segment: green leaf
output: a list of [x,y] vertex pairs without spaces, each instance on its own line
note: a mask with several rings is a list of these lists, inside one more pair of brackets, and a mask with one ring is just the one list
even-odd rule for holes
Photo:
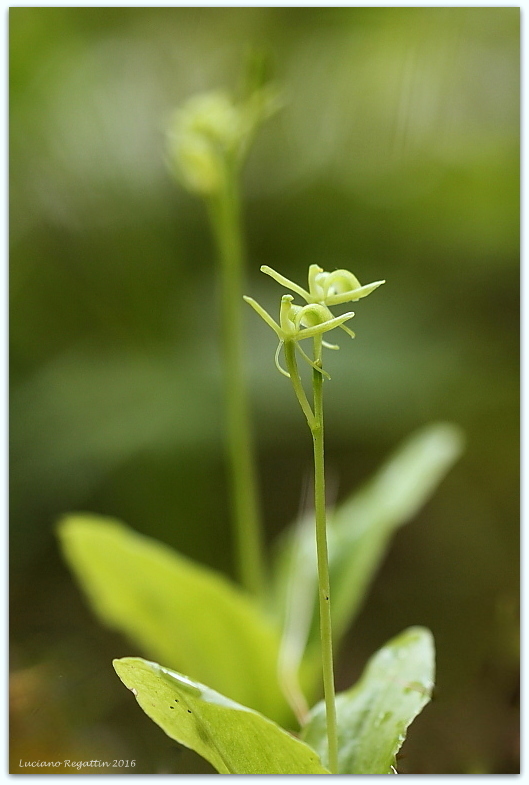
[[[432,634],[424,628],[413,627],[406,630],[377,652],[369,662],[359,682],[348,691],[337,696],[336,703],[338,728],[339,774],[390,774],[395,763],[395,756],[405,739],[407,728],[422,709],[430,700],[434,677],[434,648]],[[310,719],[303,732],[302,738],[317,751],[324,763],[327,759],[327,747],[325,707],[322,701],[312,710]]]
[[[460,430],[451,424],[439,423],[427,426],[409,437],[369,482],[328,517],[328,536],[333,636],[336,642],[340,640],[358,611],[369,586],[389,546],[391,538],[397,529],[411,519],[428,499],[462,452],[463,440]],[[319,633],[316,610],[317,600],[317,572],[313,520],[306,518],[287,534],[276,562],[274,608],[283,625],[283,639],[281,649],[282,679],[296,691],[295,674],[305,653],[303,680],[310,693],[319,674]]]
[[144,712],[172,738],[195,751],[210,762],[221,774],[327,774],[314,750],[263,715],[236,703],[215,691],[157,664],[137,658],[114,659],[114,668],[124,684],[132,690]]
[[124,633],[137,645],[139,654],[146,654],[196,678],[238,701],[286,723],[291,716],[278,684],[276,670],[279,637],[277,629],[250,597],[222,576],[185,558],[166,546],[137,533],[115,520],[89,515],[70,515],[60,523],[59,534],[65,557],[98,616],[109,626]]
[[338,509],[332,521],[331,581],[333,586],[332,606],[334,631],[340,637],[349,626],[351,618],[358,612],[360,604],[385,554],[391,537],[396,530],[413,518],[431,496],[454,463],[460,457],[463,447],[463,439],[460,429],[450,424],[432,424],[409,437],[369,483]]

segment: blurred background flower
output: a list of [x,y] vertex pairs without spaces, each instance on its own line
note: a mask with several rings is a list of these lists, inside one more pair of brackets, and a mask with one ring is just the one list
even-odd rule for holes
[[[350,685],[373,650],[409,624],[425,624],[435,633],[438,660],[437,699],[414,726],[398,768],[402,773],[514,773],[518,771],[519,300],[519,8],[20,8],[10,8],[11,566],[12,772],[21,758],[136,758],[136,773],[205,772],[208,765],[164,736],[140,711],[129,711],[128,695],[111,670],[111,657],[137,654],[124,639],[98,626],[61,560],[53,531],[59,515],[75,509],[109,514],[230,575],[232,571],[219,401],[220,375],[216,324],[202,314],[216,308],[214,253],[201,203],[173,183],[165,162],[164,133],[174,108],[198,91],[235,87],[248,45],[270,48],[285,106],[262,130],[250,154],[244,177],[249,292],[275,314],[278,291],[258,270],[265,263],[302,282],[309,264],[350,269],[362,280],[388,279],[368,309],[356,307],[355,340],[328,358],[327,457],[337,498],[347,496],[412,429],[432,420],[449,419],[465,429],[468,451],[425,510],[399,534],[339,661],[338,688]],[[305,426],[290,389],[271,364],[275,343],[267,328],[247,309],[247,352],[268,541],[294,519],[311,465]]]

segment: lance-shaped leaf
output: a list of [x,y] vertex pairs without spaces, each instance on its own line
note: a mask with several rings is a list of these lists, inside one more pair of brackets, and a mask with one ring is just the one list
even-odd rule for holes
[[423,428],[408,438],[368,484],[337,510],[333,520],[333,535],[331,578],[334,582],[333,597],[333,624],[337,635],[343,634],[358,611],[361,601],[379,566],[395,531],[410,520],[428,500],[454,463],[460,457],[463,447],[463,438],[459,427],[446,423],[436,423]]
[[173,739],[196,752],[209,761],[221,774],[328,774],[314,750],[266,717],[229,699],[213,690],[159,665],[139,658],[114,659],[114,667],[121,680],[133,693],[145,713]]
[[[410,520],[430,497],[462,451],[463,441],[460,429],[448,423],[436,423],[422,429],[408,438],[367,484],[329,515],[328,528],[329,563],[331,586],[331,606],[334,640],[338,642],[352,622],[397,529]],[[319,630],[315,611],[317,602],[317,573],[313,521],[307,518],[286,535],[276,563],[274,605],[284,629],[282,651],[290,652],[287,674],[282,674],[282,680],[294,682],[294,675],[304,653],[305,678],[301,679],[311,693],[319,671]],[[303,594],[294,589],[301,584],[304,588]]]
[[125,634],[138,648],[136,653],[145,654],[208,684],[234,699],[282,722],[288,722],[289,712],[278,686],[276,668],[279,638],[277,629],[250,597],[221,575],[195,563],[155,540],[138,534],[115,520],[89,515],[68,516],[60,525],[59,534],[66,560],[78,579],[93,608],[102,621]]
[[[390,774],[395,763],[395,756],[405,739],[407,728],[422,709],[430,700],[434,677],[434,648],[432,634],[424,628],[414,627],[408,629],[392,640],[375,654],[369,662],[359,682],[348,691],[337,696],[336,703],[338,730],[339,774]],[[325,707],[322,701],[313,710],[301,737],[318,752],[324,764],[327,760],[327,745]]]

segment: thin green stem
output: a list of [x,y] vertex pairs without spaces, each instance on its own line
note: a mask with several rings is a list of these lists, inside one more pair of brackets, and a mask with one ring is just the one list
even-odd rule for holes
[[332,640],[330,603],[330,588],[327,541],[324,460],[323,382],[323,376],[320,371],[322,364],[322,336],[317,334],[314,338],[314,364],[318,367],[313,369],[313,390],[314,412],[311,407],[302,384],[297,365],[295,341],[285,341],[284,346],[285,360],[293,387],[312,434],[313,441],[315,477],[314,488],[318,576],[320,623],[324,693],[326,710],[329,766],[330,773],[338,773],[338,748]]
[[[324,432],[323,409],[323,376],[317,371],[313,369],[314,421],[314,425],[311,429],[313,438],[315,478],[314,487],[319,597],[320,623],[324,692],[326,710],[329,768],[332,774],[338,773],[338,747],[332,641],[330,599],[330,589],[326,521],[325,478],[324,471]],[[321,366],[322,337],[317,335],[314,339],[314,362]]]
[[295,351],[295,345],[294,341],[284,341],[284,347],[285,361],[296,396],[305,415],[311,432],[315,426],[315,417],[304,390],[299,373]]
[[243,362],[243,326],[242,322],[243,266],[244,254],[242,240],[240,209],[236,171],[234,166],[227,166],[223,189],[208,201],[210,218],[221,264],[221,280],[222,346],[224,364],[224,392],[226,411],[226,436],[231,480],[238,573],[243,587],[255,594],[263,596],[265,584],[265,570],[254,456],[250,424],[249,409],[244,381]]

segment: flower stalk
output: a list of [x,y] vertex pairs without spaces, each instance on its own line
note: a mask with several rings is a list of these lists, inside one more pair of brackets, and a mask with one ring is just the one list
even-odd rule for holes
[[[324,460],[323,378],[315,369],[312,376],[314,405],[315,425],[312,431],[314,458],[314,498],[318,577],[320,628],[324,693],[326,709],[328,747],[328,763],[331,773],[338,773],[338,749],[332,635],[330,587],[328,551],[327,542],[326,509]],[[321,364],[322,342],[321,337],[314,337],[314,362]]]
[[324,695],[326,710],[329,765],[330,773],[338,773],[338,750],[332,636],[329,569],[326,527],[326,507],[324,461],[323,377],[321,370],[322,339],[320,335],[314,337],[314,364],[312,377],[313,391],[313,411],[307,400],[297,366],[294,342],[285,342],[285,358],[288,370],[297,398],[306,417],[312,435],[314,460],[314,501],[317,557],[320,630]]
[[[337,328],[343,329],[353,338],[354,334],[344,323],[355,316],[351,311],[335,318],[328,307],[358,300],[368,295],[385,281],[379,281],[362,287],[357,279],[350,271],[340,270],[328,273],[315,265],[309,267],[309,287],[307,291],[267,266],[260,268],[263,272],[304,299],[308,303],[304,306],[294,305],[292,294],[282,295],[279,324],[252,298],[243,297],[274,331],[279,339],[275,357],[276,366],[281,373],[289,377],[311,432],[313,443],[314,467],[314,498],[321,650],[328,749],[328,769],[333,774],[338,773],[338,745],[335,695],[330,584],[326,516],[324,448],[323,383],[330,376],[323,370],[322,348],[339,349],[323,340],[323,334]],[[298,370],[296,350],[312,368],[312,407],[307,397]],[[313,360],[302,350],[299,342],[306,338],[313,338]],[[286,371],[279,365],[279,353],[284,352]]]
[[260,514],[248,401],[244,381],[243,354],[243,330],[241,306],[244,256],[240,223],[240,208],[236,177],[232,167],[227,166],[223,185],[215,195],[208,200],[209,215],[219,255],[221,274],[221,333],[227,450],[229,460],[237,561],[239,577],[243,586],[256,595],[263,595],[265,586],[265,573]]
[[254,455],[243,367],[243,331],[241,305],[244,259],[238,182],[240,170],[250,143],[260,123],[276,109],[274,90],[262,86],[250,93],[243,102],[237,103],[224,91],[216,91],[195,96],[174,113],[168,134],[169,164],[176,178],[190,191],[203,199],[207,207],[220,262],[221,293],[222,349],[223,353],[226,444],[230,478],[237,568],[242,585],[253,594],[263,596],[265,592],[265,569]]

